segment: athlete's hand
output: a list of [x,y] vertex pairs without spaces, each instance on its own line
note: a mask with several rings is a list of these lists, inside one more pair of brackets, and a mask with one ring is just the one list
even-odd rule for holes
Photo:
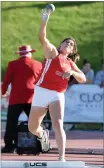
[[46,8],[42,10],[42,20],[47,21],[49,18],[51,12],[49,11],[51,10],[47,10]]
[[62,72],[56,71],[56,75],[57,75],[63,78],[64,79],[69,79],[71,75],[72,76],[74,73],[74,71],[72,70],[68,71],[67,71],[63,73]]
[[70,77],[71,76],[72,76],[74,72],[72,71],[74,70],[72,70],[64,72],[62,78],[65,79],[69,79]]

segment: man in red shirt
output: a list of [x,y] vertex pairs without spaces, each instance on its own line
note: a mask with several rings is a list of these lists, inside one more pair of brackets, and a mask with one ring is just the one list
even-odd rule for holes
[[15,146],[16,148],[16,143],[17,127],[19,115],[24,111],[27,115],[28,117],[30,111],[32,99],[34,92],[34,86],[37,80],[42,68],[42,63],[32,59],[32,52],[34,52],[37,50],[32,49],[30,45],[25,45],[27,46],[20,46],[18,51],[15,53],[20,55],[19,59],[17,59],[8,63],[8,66],[5,73],[2,85],[2,95],[5,95],[7,91],[9,84],[11,84],[11,90],[9,100],[9,104],[7,113],[7,117],[6,130],[4,138],[5,147],[4,148],[3,147],[1,152],[4,153],[9,153],[14,152]]

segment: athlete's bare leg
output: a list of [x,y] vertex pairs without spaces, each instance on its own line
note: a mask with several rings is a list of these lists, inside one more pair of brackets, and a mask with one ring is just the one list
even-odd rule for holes
[[58,146],[59,154],[59,158],[62,158],[60,157],[64,158],[65,156],[65,151],[66,139],[66,135],[63,128],[63,124],[64,110],[64,102],[56,101],[54,102],[49,106],[49,110],[52,122],[53,127],[55,132],[56,141]]
[[40,125],[43,119],[47,112],[47,109],[43,107],[38,107],[32,106],[31,109],[28,123],[28,127],[30,132],[35,135],[39,137],[42,137],[43,133],[43,129]]

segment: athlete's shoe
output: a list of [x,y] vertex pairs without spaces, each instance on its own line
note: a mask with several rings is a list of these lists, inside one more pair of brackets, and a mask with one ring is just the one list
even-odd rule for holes
[[43,130],[43,132],[42,141],[45,142],[49,141],[49,132],[46,128],[46,130]]

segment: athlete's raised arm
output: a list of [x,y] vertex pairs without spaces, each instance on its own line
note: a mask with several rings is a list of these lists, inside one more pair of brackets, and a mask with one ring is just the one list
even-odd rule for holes
[[50,40],[48,40],[46,35],[47,35],[46,31],[47,25],[50,15],[52,12],[52,11],[53,10],[49,9],[49,5],[48,4],[44,10],[43,9],[42,15],[42,19],[40,27],[39,38],[43,51],[46,58],[55,58],[53,57],[57,56],[58,52],[55,46],[48,41]]

